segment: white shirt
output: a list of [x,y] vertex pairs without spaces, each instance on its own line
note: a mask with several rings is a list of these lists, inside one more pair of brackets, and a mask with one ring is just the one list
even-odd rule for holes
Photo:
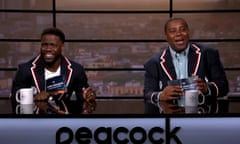
[[61,66],[59,66],[56,72],[52,72],[45,68],[44,70],[45,72],[45,80],[46,80],[53,77],[58,76],[61,74],[60,67]]

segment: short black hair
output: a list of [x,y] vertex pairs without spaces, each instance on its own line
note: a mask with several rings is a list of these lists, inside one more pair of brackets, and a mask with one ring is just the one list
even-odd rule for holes
[[63,44],[65,41],[65,35],[62,30],[59,29],[54,27],[50,27],[52,28],[48,28],[44,29],[41,35],[41,39],[44,35],[48,34],[52,34],[58,36],[62,42]]
[[169,19],[168,19],[165,24],[164,26],[164,30],[165,34],[167,31],[167,27],[170,22],[174,20],[182,20],[185,24],[188,29],[188,25],[185,19],[180,17],[173,17]]

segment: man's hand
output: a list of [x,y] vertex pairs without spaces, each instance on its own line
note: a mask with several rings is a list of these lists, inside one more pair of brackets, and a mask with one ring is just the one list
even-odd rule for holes
[[83,112],[81,113],[86,114],[92,113],[95,109],[96,107],[96,100],[95,102],[96,95],[95,91],[91,88],[89,87],[87,88],[83,88],[82,90],[84,101],[83,108]]
[[194,81],[196,81],[198,90],[202,92],[203,94],[207,94],[208,93],[208,89],[207,84],[200,78],[198,78]]
[[91,88],[89,87],[87,88],[83,88],[82,90],[84,101],[88,102],[93,101],[95,101],[96,95],[95,91]]
[[47,100],[50,95],[49,93],[45,91],[42,91],[34,97],[34,100],[38,101],[42,101]]
[[95,112],[96,106],[96,102],[97,101],[93,100],[90,102],[84,102],[83,105],[83,109],[82,114],[89,114],[93,112],[94,110]]
[[166,87],[165,87],[160,96],[160,101],[163,100],[163,101],[174,100],[178,99],[178,97],[184,95],[183,90],[184,89],[180,86],[168,86]]

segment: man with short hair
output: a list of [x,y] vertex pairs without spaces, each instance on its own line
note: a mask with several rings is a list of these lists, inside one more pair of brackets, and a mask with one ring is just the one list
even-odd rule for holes
[[[90,101],[95,100],[96,95],[94,91],[89,87],[88,80],[84,70],[83,66],[71,60],[62,54],[62,51],[64,48],[65,35],[60,29],[56,28],[48,28],[42,31],[41,37],[41,41],[40,54],[34,58],[27,62],[19,65],[19,66],[12,84],[12,100],[13,104],[16,104],[16,100],[15,97],[16,91],[22,88],[26,88],[35,87],[37,91],[37,93],[34,98],[35,100],[39,101],[48,100],[48,99],[58,95],[64,95],[60,100],[66,101],[70,101],[72,94],[76,95],[76,99],[81,102],[84,101]],[[47,90],[46,81],[50,79],[59,76],[63,78],[64,84],[64,88],[59,91],[51,91],[51,92]]]
[[213,96],[217,97],[224,96],[228,93],[229,89],[228,83],[224,69],[219,57],[219,54],[217,50],[195,43],[189,41],[190,34],[188,25],[186,21],[182,18],[170,18],[165,24],[165,35],[169,46],[158,53],[154,55],[147,60],[144,65],[145,70],[144,81],[144,95],[145,99],[154,102],[176,100],[183,95],[184,90],[181,85],[173,86],[169,86],[168,81],[180,79],[186,79],[193,76],[198,77],[195,81],[196,81],[197,89],[204,95],[209,96]]

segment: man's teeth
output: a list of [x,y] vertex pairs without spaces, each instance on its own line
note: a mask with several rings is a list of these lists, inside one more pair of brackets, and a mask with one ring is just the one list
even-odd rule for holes
[[52,57],[54,55],[50,54],[46,54],[45,56],[48,57]]

